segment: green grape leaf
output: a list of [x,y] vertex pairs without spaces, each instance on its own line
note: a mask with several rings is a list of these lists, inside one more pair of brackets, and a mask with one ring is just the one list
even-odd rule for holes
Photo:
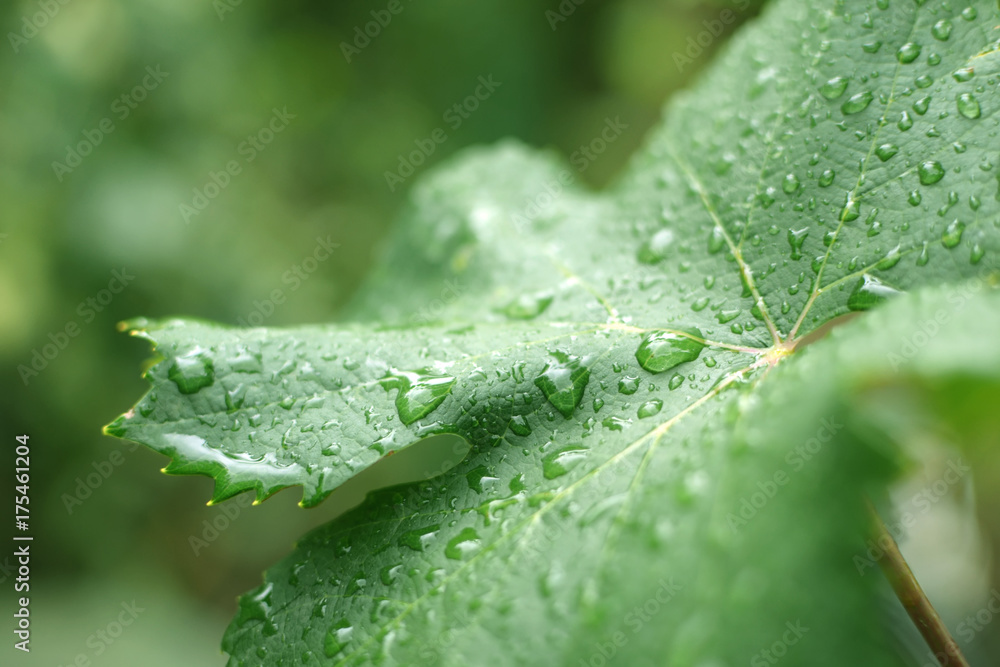
[[[105,429],[171,456],[166,472],[214,476],[216,501],[252,489],[259,500],[286,486],[302,485],[304,505],[313,505],[380,458],[440,432],[462,436],[473,448],[463,463],[429,482],[373,494],[362,507],[310,536],[242,604],[224,643],[235,664],[539,664],[720,664],[748,661],[794,634],[802,662],[835,665],[862,654],[870,665],[894,659],[876,627],[872,578],[858,577],[850,556],[863,521],[859,497],[890,479],[897,461],[868,428],[843,426],[866,344],[891,346],[926,313],[904,293],[993,275],[1000,246],[1000,182],[991,143],[998,129],[997,5],[979,1],[965,8],[891,0],[806,3],[780,0],[731,42],[697,87],[678,97],[620,182],[601,195],[575,187],[570,167],[512,143],[471,151],[418,184],[384,259],[350,309],[353,324],[242,330],[183,320],[130,323],[132,332],[151,341],[161,359],[146,372],[153,387],[135,408]],[[803,349],[813,333],[842,314],[876,308],[840,340],[817,353]],[[792,449],[811,442],[834,443],[816,466]],[[884,357],[867,357],[873,378],[886,369]],[[988,330],[973,318],[968,337],[977,342]]]

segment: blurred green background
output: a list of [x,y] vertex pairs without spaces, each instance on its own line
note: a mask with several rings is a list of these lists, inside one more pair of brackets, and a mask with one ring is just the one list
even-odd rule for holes
[[[289,551],[294,539],[339,511],[335,502],[307,512],[298,508],[299,492],[285,491],[256,509],[239,502],[206,508],[212,482],[202,478],[167,478],[158,472],[165,458],[100,435],[100,428],[134,403],[146,388],[139,374],[148,346],[114,331],[117,321],[137,316],[191,315],[228,323],[281,325],[331,320],[360,283],[413,179],[461,148],[511,137],[568,155],[598,135],[607,117],[619,117],[629,128],[580,178],[601,186],[616,173],[658,118],[663,101],[701,68],[732,29],[756,13],[758,0],[636,0],[565,2],[558,22],[559,3],[522,0],[400,0],[401,11],[347,61],[343,49],[388,1],[247,3],[238,0],[21,0],[3,4],[0,55],[0,353],[3,362],[1,434],[10,453],[20,432],[31,436],[33,654],[27,660],[4,641],[0,663],[70,665],[80,656],[93,665],[224,665],[219,643],[238,594],[258,585],[262,570]],[[384,175],[438,127],[448,137],[405,184],[390,191]],[[444,113],[476,91],[480,75],[501,85],[458,125]],[[725,31],[682,68],[672,58],[708,27]],[[5,617],[12,607],[9,550],[5,545],[0,560]],[[123,602],[143,609],[119,637],[111,639]],[[278,108],[295,117],[271,137],[259,136]],[[241,170],[220,190],[205,186],[234,159]],[[310,263],[319,237],[339,245],[326,261]],[[180,205],[195,206],[196,190],[215,195],[198,214],[185,216]],[[8,490],[13,453],[0,466]],[[729,8],[735,18],[726,26],[717,20]],[[267,303],[281,289],[282,304]],[[205,522],[225,527],[216,535]]]
[[[0,353],[3,363],[0,439],[10,453],[20,432],[31,436],[33,654],[27,659],[4,641],[0,664],[221,667],[220,638],[235,609],[235,596],[258,585],[262,570],[279,560],[306,530],[329,520],[365,491],[363,483],[309,511],[298,509],[299,491],[287,491],[252,509],[248,497],[206,508],[212,485],[208,478],[167,478],[158,472],[165,458],[100,435],[100,428],[134,403],[147,388],[139,374],[149,348],[115,331],[117,321],[134,317],[195,316],[231,324],[283,325],[333,320],[378,256],[379,244],[415,179],[465,146],[511,137],[568,156],[599,134],[607,118],[618,118],[629,127],[579,178],[597,188],[612,179],[658,119],[663,102],[705,66],[733,29],[758,13],[760,0],[601,0],[532,2],[528,0],[399,0],[401,10],[365,42],[356,32],[387,13],[388,0],[256,4],[239,0],[31,0],[4,3],[0,74]],[[949,593],[942,611],[959,619],[964,603],[990,586],[983,573],[989,557],[967,513],[936,514],[912,545],[914,566],[929,588]],[[402,185],[390,189],[384,176],[439,128],[448,136]],[[9,521],[4,523],[0,570],[4,617],[12,607]],[[500,83],[473,111],[453,111],[480,86],[480,77]],[[0,464],[4,497],[9,497],[12,452]],[[135,620],[114,638],[123,604],[135,611]],[[314,261],[317,248],[335,245],[326,260]],[[223,175],[233,162],[239,173]]]

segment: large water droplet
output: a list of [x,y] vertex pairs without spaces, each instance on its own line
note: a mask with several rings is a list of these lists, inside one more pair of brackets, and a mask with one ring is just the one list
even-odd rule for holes
[[921,52],[921,47],[917,43],[910,42],[901,46],[897,52],[897,60],[903,64],[911,63],[918,58]]
[[831,100],[839,98],[846,90],[848,86],[848,78],[839,76],[829,80],[820,87],[819,91],[826,99]]
[[823,171],[819,178],[818,183],[820,187],[828,187],[834,182],[835,178],[835,170],[828,169]]
[[800,182],[798,178],[795,174],[790,173],[786,175],[783,181],[782,186],[783,191],[787,194],[793,194],[799,190],[800,186]]
[[327,658],[333,658],[339,655],[346,647],[353,635],[353,625],[345,618],[340,621],[332,627],[330,629],[325,636],[324,641],[324,652]]
[[865,274],[849,296],[847,303],[848,308],[853,311],[863,311],[871,308],[898,294],[899,291],[883,283],[873,276]]
[[653,399],[642,404],[637,411],[637,416],[641,419],[652,417],[660,412],[663,406],[663,402],[658,399]]
[[242,627],[251,621],[262,621],[264,625],[262,631],[264,635],[274,635],[278,630],[271,617],[273,604],[272,599],[273,583],[267,583],[254,590],[239,597],[239,609],[236,619],[237,626]]
[[446,557],[456,560],[464,560],[474,555],[480,550],[482,545],[480,537],[473,528],[467,527],[449,541],[445,548],[445,553]]
[[432,525],[427,527],[408,531],[402,534],[399,539],[400,546],[405,546],[415,551],[422,552],[432,542],[440,528],[440,525]]
[[587,454],[586,448],[578,445],[573,445],[548,454],[542,459],[543,467],[543,474],[546,479],[554,479],[566,474],[584,460]]
[[547,309],[554,298],[549,294],[526,294],[520,296],[503,308],[503,312],[508,318],[525,320],[535,318]]
[[639,378],[632,376],[626,376],[619,380],[618,387],[619,393],[627,395],[635,394],[638,389],[639,383]]
[[945,41],[949,39],[953,27],[951,22],[947,19],[941,19],[932,26],[931,32],[934,38],[941,41]]
[[841,108],[843,115],[850,115],[859,113],[867,108],[874,98],[872,91],[863,91],[852,96],[842,104]]
[[940,181],[945,174],[945,170],[939,162],[933,161],[924,161],[918,167],[918,176],[921,184],[926,185],[934,184]]
[[638,256],[639,261],[648,264],[654,264],[662,260],[666,255],[674,240],[674,233],[668,229],[663,229],[654,234],[652,238],[647,241],[641,246]]
[[435,373],[427,369],[414,372],[406,372],[393,369],[380,382],[383,388],[388,391],[398,389],[395,405],[403,424],[409,425],[430,413],[442,403],[450,392],[456,381],[454,377]]
[[710,234],[708,242],[708,249],[710,253],[715,254],[722,250],[725,244],[725,236],[723,231],[720,227],[714,226]]
[[173,381],[182,394],[193,394],[205,387],[212,385],[215,378],[213,362],[207,357],[200,353],[194,353],[175,359],[168,372],[169,379]]
[[946,228],[942,236],[942,244],[947,248],[955,248],[961,241],[966,224],[956,219]]
[[969,119],[978,119],[981,115],[981,109],[978,101],[972,94],[964,93],[957,96],[957,106],[961,115]]
[[898,153],[899,148],[893,144],[887,143],[879,146],[875,152],[877,156],[882,162],[886,162]]
[[698,329],[689,329],[688,333],[697,338],[673,332],[659,331],[648,334],[643,340],[636,353],[636,359],[643,368],[652,373],[660,373],[674,368],[680,364],[697,359],[706,344],[701,341],[702,335]]
[[789,229],[787,237],[788,242],[791,248],[791,259],[796,260],[802,257],[801,249],[805,240],[809,233],[809,228],[801,228],[803,229],[795,230]]
[[551,405],[567,418],[571,417],[575,409],[581,400],[590,376],[589,365],[590,359],[573,356],[561,351],[557,350],[550,353],[556,361],[548,364],[540,376],[535,379],[535,383],[543,393]]

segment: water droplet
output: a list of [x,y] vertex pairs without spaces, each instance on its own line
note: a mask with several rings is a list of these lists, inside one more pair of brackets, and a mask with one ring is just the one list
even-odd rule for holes
[[922,195],[918,190],[914,190],[909,193],[908,200],[911,206],[918,206],[922,201]]
[[685,378],[681,374],[675,373],[671,378],[668,383],[668,388],[671,390],[675,390],[681,386]]
[[947,248],[954,248],[960,243],[966,224],[956,219],[951,223],[948,226],[942,236],[942,244]]
[[800,187],[800,182],[796,175],[791,173],[786,175],[783,181],[782,186],[783,191],[787,194],[794,194]]
[[205,387],[212,385],[215,378],[213,361],[199,352],[191,354],[176,358],[168,371],[168,376],[174,383],[182,394],[193,394]]
[[844,115],[850,115],[859,113],[867,108],[874,98],[872,91],[863,91],[852,96],[841,105],[841,110]]
[[945,41],[949,39],[953,27],[951,22],[947,19],[941,19],[932,26],[931,32],[934,38],[941,41]]
[[841,220],[845,222],[849,222],[857,219],[860,215],[860,206],[858,201],[853,199],[849,193],[846,203],[841,215]]
[[905,64],[911,63],[918,58],[921,52],[921,47],[917,43],[910,42],[901,46],[897,52],[897,59],[900,63]]
[[277,628],[271,617],[273,603],[272,599],[273,583],[267,583],[252,591],[239,597],[239,610],[236,620],[237,626],[242,627],[251,621],[263,621],[263,627],[262,631],[264,635],[273,635],[277,633]]
[[957,106],[960,114],[966,118],[971,119],[978,119],[981,114],[981,109],[978,101],[972,94],[964,93],[957,96]]
[[970,263],[974,265],[979,263],[985,254],[985,250],[978,244],[974,244],[970,252]]
[[964,20],[968,21],[972,21],[977,18],[978,14],[977,10],[973,7],[969,6],[962,10],[961,15]]
[[920,164],[918,168],[918,175],[920,183],[924,185],[930,185],[939,182],[945,174],[945,170],[939,162],[933,161],[925,161]]
[[883,144],[878,147],[875,152],[878,157],[882,162],[886,162],[898,153],[899,149],[897,146],[887,143],[888,144]]
[[442,403],[450,392],[456,381],[454,377],[435,373],[427,369],[414,372],[406,372],[393,369],[380,382],[383,388],[389,391],[398,389],[395,404],[401,421],[404,425],[409,425],[430,413]]
[[644,403],[638,408],[637,415],[640,419],[642,419],[654,416],[661,411],[663,404],[661,400],[657,399],[653,399]]
[[668,229],[663,229],[654,234],[652,238],[647,241],[641,246],[638,256],[639,261],[648,264],[654,264],[662,260],[667,254],[668,250],[674,241],[674,233]]
[[829,80],[820,87],[819,90],[822,96],[829,100],[833,100],[839,98],[846,91],[849,82],[846,77],[839,76]]
[[547,364],[541,375],[535,379],[535,384],[543,393],[551,405],[567,418],[571,417],[577,405],[579,405],[590,376],[589,365],[590,359],[573,356],[561,351],[557,350],[549,353],[555,358],[555,362]]
[[508,318],[524,320],[535,318],[546,310],[552,302],[553,298],[550,294],[528,294],[520,296],[503,308],[503,312]]
[[353,635],[353,625],[345,618],[340,621],[331,628],[324,637],[324,652],[327,658],[333,658],[339,655],[346,647]]
[[256,373],[262,371],[262,354],[258,352],[254,352],[244,345],[239,345],[235,356],[227,361],[232,371],[242,373]]
[[701,341],[702,335],[698,329],[690,329],[689,333],[698,339],[693,338],[680,333],[661,331],[651,333],[644,338],[636,353],[636,359],[643,368],[652,373],[660,373],[674,368],[682,363],[696,360],[706,345]]
[[566,474],[584,460],[587,454],[586,448],[578,445],[573,445],[548,454],[542,459],[543,467],[543,474],[546,479],[554,479]]
[[516,415],[511,418],[509,424],[510,430],[517,435],[523,437],[531,434],[532,431],[525,416],[521,415]]
[[717,253],[722,250],[725,244],[725,237],[723,231],[720,227],[716,226],[710,232],[708,243],[708,251],[713,254]]
[[974,69],[970,67],[962,68],[955,71],[952,76],[958,82],[966,82],[972,79],[974,75]]
[[876,41],[869,42],[862,45],[862,49],[867,53],[872,54],[877,53],[880,49],[882,45],[881,41],[876,40]]
[[865,274],[849,296],[847,303],[848,308],[853,311],[862,311],[867,310],[898,294],[899,291],[883,283],[873,276]]
[[925,97],[916,101],[912,106],[913,110],[919,115],[924,115],[929,110],[929,106],[931,101],[931,97]]
[[834,182],[835,176],[835,170],[828,169],[823,171],[819,179],[818,183],[820,187],[828,187]]
[[929,243],[925,241],[922,245],[921,251],[915,263],[919,266],[924,266],[928,263],[929,259]]
[[809,233],[809,228],[801,228],[803,229],[795,230],[789,229],[787,236],[787,240],[791,248],[791,259],[796,260],[802,257],[801,249],[805,240]]
[[595,413],[599,412],[606,402],[600,398],[595,398],[593,401],[592,406]]
[[399,540],[400,546],[405,546],[415,551],[422,552],[433,540],[437,533],[440,529],[440,525],[435,524],[424,528],[407,531],[400,536]]
[[457,535],[448,542],[445,548],[445,553],[446,557],[456,560],[465,560],[474,555],[481,549],[482,544],[479,536],[473,528],[466,527]]
[[880,270],[886,270],[890,269],[898,264],[902,257],[902,251],[901,246],[897,245],[887,253],[885,257],[877,263],[876,268]]
[[620,394],[630,395],[634,394],[638,390],[639,380],[637,377],[629,376],[625,376],[618,382],[618,390]]

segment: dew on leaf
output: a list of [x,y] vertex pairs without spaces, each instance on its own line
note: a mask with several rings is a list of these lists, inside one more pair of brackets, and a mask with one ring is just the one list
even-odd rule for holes
[[638,390],[639,381],[638,377],[630,376],[626,376],[619,380],[618,387],[619,394],[632,395]]
[[531,434],[532,431],[525,416],[521,415],[517,415],[510,418],[509,429],[515,434],[523,437]]
[[947,248],[955,248],[961,241],[962,236],[966,226],[964,223],[956,219],[947,226],[942,236],[942,244]]
[[644,403],[637,409],[637,416],[641,419],[651,417],[657,414],[661,411],[663,404],[661,400],[657,399],[653,399]]
[[898,153],[899,149],[898,147],[889,143],[879,145],[875,152],[877,156],[882,162],[886,162]]
[[[636,358],[642,368],[652,373],[660,373],[674,368],[680,364],[697,359],[706,345],[699,340],[680,333],[658,331],[649,334],[643,339],[636,353]],[[699,339],[703,336],[698,329],[691,329],[687,332]]]
[[917,43],[909,42],[900,47],[897,52],[897,59],[900,63],[905,64],[911,63],[918,58],[921,52],[921,47]]
[[973,7],[969,6],[962,10],[961,15],[964,20],[968,21],[972,21],[977,18],[978,14],[977,10]]
[[841,110],[844,115],[851,115],[859,113],[865,110],[870,104],[874,98],[872,91],[863,91],[852,96],[841,105]]
[[848,308],[853,311],[865,311],[900,293],[899,291],[883,283],[872,275],[864,274],[849,296],[847,303]]
[[435,524],[424,528],[410,530],[402,534],[399,539],[399,545],[407,547],[415,551],[423,552],[426,548],[433,540],[440,529],[440,525]]
[[876,268],[880,270],[886,270],[892,268],[898,264],[902,257],[902,251],[901,246],[897,245],[888,252],[884,258],[877,263]]
[[340,621],[332,627],[326,634],[324,638],[324,653],[327,658],[335,658],[344,650],[350,641],[353,635],[353,625],[345,618]]
[[973,245],[970,252],[970,263],[974,265],[979,263],[985,254],[985,250],[978,243]]
[[848,86],[848,78],[839,76],[829,80],[820,87],[819,90],[822,96],[829,100],[833,100],[839,98],[846,90]]
[[820,187],[828,187],[834,182],[835,176],[835,171],[831,169],[826,169],[828,170],[824,170],[820,176],[818,183]]
[[553,298],[550,294],[526,294],[518,297],[504,307],[502,312],[509,318],[514,319],[525,320],[535,318],[546,310],[552,302]]
[[648,264],[654,264],[662,260],[667,254],[668,250],[674,242],[674,233],[668,229],[663,229],[654,234],[648,241],[644,242],[640,248],[638,256],[639,261]]
[[945,41],[949,39],[952,31],[952,23],[947,19],[941,19],[932,26],[931,32],[934,38],[940,41]]
[[578,445],[573,445],[547,454],[542,460],[543,474],[546,479],[555,479],[566,474],[584,460],[587,454],[586,448]]
[[671,390],[675,390],[680,387],[684,381],[684,377],[676,372],[671,378],[668,383],[668,388]]
[[800,181],[796,175],[791,173],[786,175],[782,183],[782,189],[787,194],[793,194],[799,190],[800,186]]
[[945,174],[945,170],[939,162],[935,161],[924,161],[918,167],[918,175],[920,183],[924,185],[931,185],[940,181]]
[[912,206],[919,206],[922,201],[922,195],[918,190],[914,190],[909,193],[908,198],[908,203]]
[[454,560],[465,560],[474,555],[480,550],[482,545],[480,537],[474,529],[470,527],[466,527],[457,535],[448,542],[445,548],[445,556]]
[[925,97],[916,101],[912,106],[913,110],[919,115],[924,115],[929,110],[929,106],[931,101],[931,97]]
[[720,252],[725,244],[725,238],[723,230],[719,227],[715,226],[710,233],[708,241],[708,251],[713,254]]
[[432,372],[428,369],[412,372],[399,371],[393,368],[380,382],[381,386],[388,391],[398,389],[395,405],[401,421],[404,425],[409,425],[427,415],[440,405],[448,395],[456,382],[456,377]]
[[957,107],[960,114],[966,118],[971,119],[978,119],[981,115],[981,109],[978,100],[972,95],[968,93],[962,93],[957,98]]
[[579,405],[590,376],[589,363],[589,357],[581,358],[557,350],[550,353],[555,361],[548,363],[540,376],[535,379],[535,384],[542,392],[551,405],[567,418],[571,417],[575,409]]
[[802,257],[801,249],[805,240],[809,233],[809,228],[801,228],[803,229],[795,230],[789,229],[788,231],[787,240],[791,248],[791,259],[796,260]]
[[882,45],[881,41],[876,40],[876,41],[869,42],[862,45],[862,50],[867,53],[872,54],[877,53],[880,49]]
[[214,366],[212,360],[201,353],[195,353],[176,358],[168,371],[168,376],[174,383],[182,394],[193,394],[205,387],[212,385],[215,379]]

